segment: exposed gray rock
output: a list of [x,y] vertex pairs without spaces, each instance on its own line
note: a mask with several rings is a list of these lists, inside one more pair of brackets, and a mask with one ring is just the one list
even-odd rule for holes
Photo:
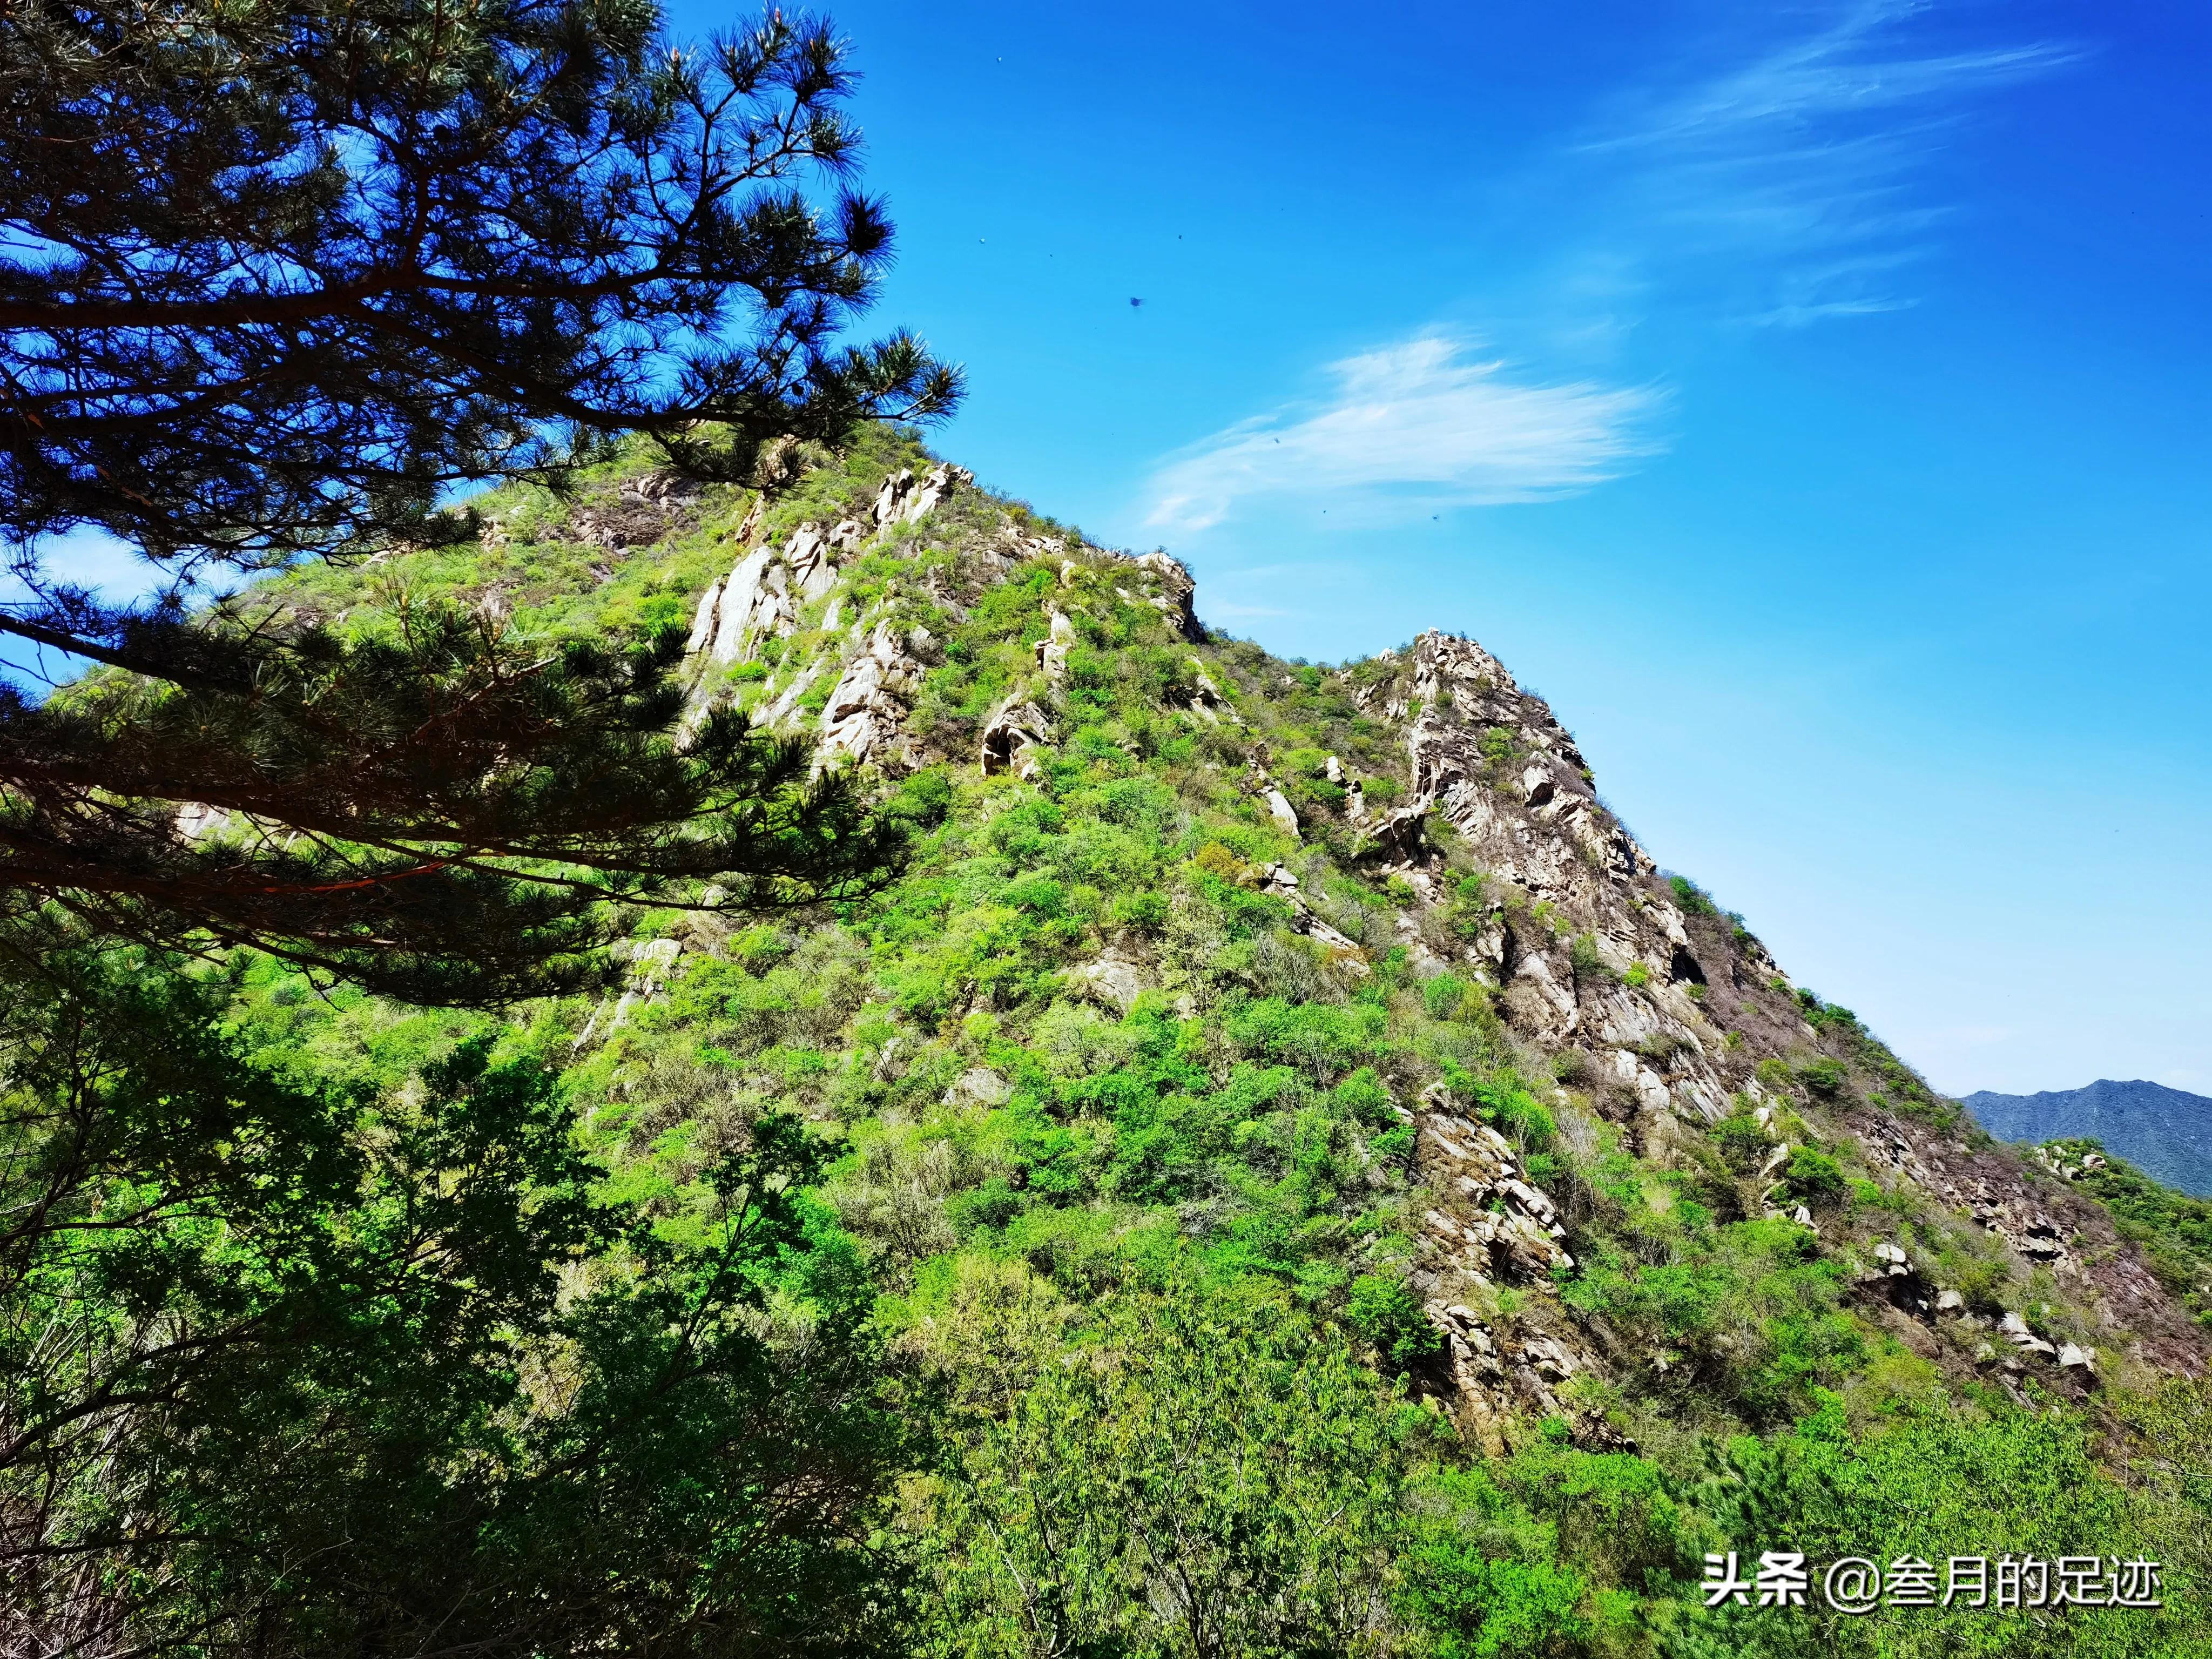
[[1029,751],[1049,741],[1051,728],[1050,718],[1032,702],[1009,699],[985,723],[980,743],[979,770],[987,776],[1011,769],[1024,778],[1035,775],[1035,763]]
[[1090,996],[1125,1016],[1144,988],[1143,973],[1136,964],[1106,957],[1073,970],[1073,976]]
[[711,643],[714,636],[724,579],[719,577],[711,582],[700,600],[686,644],[686,654],[696,654]]
[[1049,681],[1056,684],[1065,678],[1069,653],[1075,641],[1074,629],[1069,618],[1056,609],[1049,611],[1049,633],[1048,638],[1038,642],[1036,648],[1038,664]]
[[916,521],[930,512],[957,488],[973,483],[973,475],[963,469],[940,463],[919,482],[911,469],[904,469],[885,479],[879,490],[873,508],[874,521],[879,528],[887,528],[897,523]]
[[1143,555],[1134,561],[1139,568],[1151,574],[1158,591],[1150,599],[1188,638],[1200,641],[1206,636],[1193,610],[1196,583],[1186,566],[1160,550]]
[[1407,862],[1420,856],[1424,849],[1424,825],[1430,806],[1425,801],[1417,801],[1395,809],[1377,818],[1370,819],[1364,828],[1360,849],[1363,854],[1372,854],[1389,861]]
[[572,1051],[579,1050],[596,1036],[603,1039],[624,1024],[638,1005],[659,994],[671,977],[682,953],[682,942],[672,937],[652,939],[621,939],[608,947],[611,958],[629,964],[626,982],[617,997],[602,999],[572,1044]]
[[1211,723],[1218,723],[1224,716],[1235,724],[1243,724],[1241,719],[1226,700],[1199,659],[1190,658],[1195,687],[1190,707],[1193,712]]
[[1003,1103],[1012,1094],[1012,1086],[1006,1079],[989,1068],[978,1066],[968,1070],[949,1087],[943,1097],[945,1103],[994,1106]]
[[913,743],[903,725],[921,670],[885,621],[874,629],[866,647],[846,666],[822,712],[818,762],[825,765],[841,757],[880,766],[912,765],[916,758]]

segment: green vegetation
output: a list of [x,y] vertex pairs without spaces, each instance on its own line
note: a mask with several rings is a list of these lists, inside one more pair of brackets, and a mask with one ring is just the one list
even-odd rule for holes
[[[1424,689],[1404,652],[1333,672],[1188,627],[1152,569],[973,488],[878,521],[878,488],[932,462],[912,430],[856,414],[944,404],[953,385],[908,341],[849,356],[827,343],[866,296],[886,228],[857,197],[815,215],[757,183],[849,153],[836,37],[774,17],[702,66],[656,51],[649,9],[353,11],[359,62],[437,71],[360,79],[370,107],[328,167],[371,167],[363,213],[443,152],[394,150],[386,127],[463,116],[556,240],[626,227],[698,276],[631,285],[632,352],[600,355],[592,249],[541,246],[544,293],[511,318],[544,374],[508,402],[368,348],[414,300],[371,299],[366,336],[299,337],[336,367],[322,402],[248,401],[270,433],[234,467],[240,412],[116,389],[177,447],[173,499],[102,503],[100,416],[72,456],[15,445],[12,530],[97,521],[242,563],[380,532],[374,558],[291,567],[222,606],[127,617],[52,592],[0,628],[64,632],[103,668],[40,707],[9,700],[0,994],[0,1650],[70,1655],[851,1655],[1674,1659],[1751,1654],[2197,1656],[2212,1649],[2212,1431],[2205,1386],[2118,1353],[2092,1292],[2112,1252],[2075,1239],[2069,1277],[2023,1261],[1917,1182],[1891,1127],[1960,1130],[1944,1103],[1844,1007],[1742,979],[1743,925],[1689,881],[1609,875],[1603,811],[1583,802],[1568,873],[1691,933],[1713,969],[1615,967],[1619,922],[1517,866],[1491,871],[1432,813],[1423,860],[1384,860],[1356,817],[1411,795],[1399,708],[1474,724],[1468,681]],[[211,17],[199,52],[223,90],[201,125],[153,119],[204,64],[132,13],[141,82],[87,85],[86,17],[35,9],[9,26],[24,153],[112,118],[126,182],[313,134],[316,9]],[[2149,1557],[2165,1564],[2164,1610],[1706,1607],[1710,1552]],[[832,574],[722,653],[687,652],[679,630],[736,559],[848,520]],[[2187,1305],[2206,1310],[2212,1209],[2057,1147]],[[878,714],[913,752],[882,770],[817,759],[813,739],[866,639]],[[2101,1370],[2031,1370],[1960,1339],[2011,1313],[2051,1340],[2106,1342]],[[328,224],[323,173],[244,167],[232,206]],[[690,197],[593,220],[629,162],[688,144]],[[726,295],[750,284],[787,355],[708,349]],[[51,330],[29,380],[123,372],[104,335]],[[1471,746],[1510,811],[1531,728],[1495,725]],[[496,295],[420,349],[507,346]],[[71,193],[100,237],[154,198],[121,186]],[[438,485],[558,461],[443,514]],[[92,262],[25,282],[120,305]],[[987,722],[1034,705],[1024,744],[985,749]],[[461,247],[490,209],[473,196],[437,236]],[[188,291],[203,267],[181,256],[142,280]],[[252,317],[208,345],[251,358]]]
[[[2076,1138],[2047,1143],[2042,1151],[2111,1210],[2123,1235],[2137,1243],[2166,1290],[2185,1302],[2202,1322],[2212,1327],[2212,1200],[2191,1197],[2160,1184],[2110,1153],[2096,1140]],[[2085,1164],[2093,1155],[2100,1164]]]
[[[1258,749],[1382,769],[1391,750],[1333,677],[1282,673],[1246,646],[1176,644],[1157,609],[1040,560],[958,611],[927,596],[1001,509],[971,495],[851,568],[941,641],[913,716],[957,754],[994,703],[1030,684],[1048,605],[1079,617],[1062,720],[1031,783],[948,763],[910,773],[883,798],[911,852],[883,891],[779,921],[639,908],[630,924],[678,952],[662,985],[621,1018],[588,995],[524,1003],[503,1019],[410,1010],[245,951],[217,970],[85,948],[14,966],[7,1203],[53,1218],[6,1257],[10,1504],[41,1492],[34,1540],[107,1563],[95,1581],[18,1551],[9,1594],[54,1626],[218,1646],[252,1622],[271,1651],[414,1644],[434,1624],[493,1651],[709,1650],[749,1630],[772,1644],[954,1653],[1685,1654],[1775,1650],[2187,1653],[2199,1649],[2208,1462],[2195,1395],[2110,1394],[2104,1411],[1947,1382],[1858,1299],[1863,1241],[1906,1229],[1942,1279],[1997,1312],[2045,1297],[1813,1120],[1911,1079],[1843,1010],[1800,1002],[1822,1044],[1759,1066],[1770,1120],[1739,1104],[1663,1165],[1630,1152],[1586,1058],[1523,1048],[1474,971],[1413,972],[1386,892],[1325,818],[1294,843],[1237,783]],[[1481,1315],[1505,1341],[1555,1305],[1605,1334],[1612,1365],[1559,1386],[1560,1415],[1516,1418],[1491,1455],[1443,1415],[1446,1352],[1416,1281],[1425,1187],[1405,1107],[1439,1097],[1495,1127],[1565,1216],[1573,1270],[1495,1288]],[[2166,1613],[2022,1623],[1990,1614],[1779,1621],[1701,1606],[1708,1548],[2145,1553],[2167,1563]],[[541,574],[517,625],[550,635],[650,606],[725,557],[710,520],[595,579]],[[394,580],[461,603],[542,557],[510,541],[301,574],[287,592],[366,629]],[[1443,948],[1534,909],[1478,869],[1455,867],[1431,910]],[[804,485],[812,513],[841,512],[915,452],[878,429]],[[2193,1239],[2185,1212],[2114,1170],[2121,1215]],[[1245,714],[1242,729],[1177,714],[1196,659]],[[1083,970],[1109,950],[1145,965],[1126,1010],[1091,994]],[[1357,952],[1297,933],[1276,865]],[[792,649],[731,694],[774,698],[805,660]],[[1960,1496],[2019,1476],[2001,1514]],[[169,1346],[174,1330],[229,1334],[222,1346]],[[1820,1231],[1765,1212],[1804,1203]]]

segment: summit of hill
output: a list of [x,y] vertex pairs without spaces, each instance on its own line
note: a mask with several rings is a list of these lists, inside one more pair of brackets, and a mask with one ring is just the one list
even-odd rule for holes
[[[688,722],[721,705],[811,746],[820,768],[857,768],[912,835],[905,867],[876,897],[744,923],[694,910],[641,912],[619,990],[544,1008],[594,1152],[675,1218],[699,1206],[702,1170],[765,1110],[796,1113],[835,1152],[819,1200],[876,1282],[894,1350],[944,1390],[965,1459],[944,1546],[1003,1619],[1018,1620],[1022,1566],[1004,1540],[1042,1516],[1060,1442],[1030,1443],[1023,1405],[1116,1351],[1163,1285],[1209,1310],[1215,1336],[1309,1320],[1484,1468],[1589,1458],[1648,1532],[1663,1492],[1675,1540],[1629,1561],[1562,1511],[1505,1553],[1561,1563],[1624,1621],[1615,1652],[1652,1651],[1669,1584],[1692,1581],[1711,1449],[1750,1437],[1927,1432],[1948,1474],[1867,1474],[1868,1523],[1965,1534],[2039,1497],[1988,1492],[1946,1437],[2068,1413],[2119,1433],[2112,1401],[2204,1375],[2212,1346],[2212,1234],[2154,1240],[2063,1160],[1997,1140],[1844,1007],[1795,982],[1753,928],[1628,832],[1558,712],[1474,639],[1441,630],[1338,666],[1286,660],[1207,627],[1191,574],[1166,552],[1120,553],[988,489],[894,429],[873,428],[846,451],[799,453],[767,495],[612,464],[565,495],[515,486],[478,502],[478,540],[286,579],[283,603],[318,617],[369,617],[396,586],[459,600],[520,634],[687,632]],[[295,999],[302,1031],[331,1017]]]

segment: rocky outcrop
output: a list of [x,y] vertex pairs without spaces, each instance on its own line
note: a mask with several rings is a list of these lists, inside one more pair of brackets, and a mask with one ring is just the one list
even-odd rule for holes
[[1547,1278],[1554,1268],[1571,1268],[1574,1261],[1559,1242],[1565,1235],[1550,1197],[1528,1181],[1511,1146],[1490,1126],[1443,1107],[1434,1107],[1419,1116],[1417,1164],[1441,1202],[1425,1217],[1429,1237],[1438,1245],[1438,1261],[1454,1272],[1487,1282],[1500,1279],[1524,1281]]
[[[1565,1232],[1550,1196],[1529,1181],[1510,1144],[1487,1125],[1454,1109],[1437,1091],[1418,1117],[1417,1169],[1426,1181],[1432,1201],[1422,1218],[1425,1260],[1413,1279],[1440,1338],[1451,1408],[1465,1433],[1493,1452],[1504,1449],[1508,1424],[1520,1413],[1569,1414],[1555,1392],[1558,1385],[1599,1364],[1582,1335],[1549,1296],[1551,1274],[1574,1264],[1561,1243]],[[1500,1279],[1526,1286],[1527,1298],[1508,1331],[1472,1307]]]
[[1907,1181],[2007,1247],[2027,1270],[2041,1269],[2092,1308],[2095,1323],[2136,1359],[2158,1370],[2192,1374],[2203,1364],[2203,1333],[2166,1291],[2137,1252],[2121,1237],[2108,1212],[2016,1149],[1996,1146],[1976,1146],[1913,1120],[1874,1110],[1860,1110],[1846,1118],[1869,1164]]
[[1070,978],[1085,996],[1119,1014],[1127,1014],[1145,988],[1145,972],[1139,965],[1117,957],[1107,957],[1072,970]]
[[1418,801],[1376,817],[1367,817],[1362,800],[1363,834],[1358,847],[1362,854],[1377,856],[1386,864],[1409,865],[1424,855],[1424,826],[1431,806],[1426,800]]
[[1073,623],[1066,615],[1056,609],[1048,611],[1048,634],[1047,638],[1037,642],[1036,648],[1037,664],[1049,682],[1058,685],[1066,677],[1068,658],[1076,637]]
[[912,469],[903,469],[886,478],[878,490],[872,513],[878,529],[887,529],[897,524],[917,521],[936,507],[957,489],[973,483],[973,475],[963,469],[940,463],[918,480]]
[[849,517],[827,528],[811,520],[800,526],[781,547],[749,548],[726,577],[710,585],[696,607],[686,649],[720,665],[750,660],[764,638],[791,636],[804,607],[828,593],[837,581],[838,567],[879,531],[921,518],[973,477],[962,469],[941,464],[920,480],[907,468],[884,481],[868,521]]
[[[1672,1113],[1693,1121],[1723,1116],[1730,1092],[1711,1056],[1719,1035],[1678,987],[1703,980],[1680,909],[1655,890],[1657,866],[1595,798],[1580,750],[1541,700],[1521,691],[1502,665],[1474,641],[1432,631],[1420,635],[1393,678],[1354,690],[1360,706],[1406,722],[1411,799],[1378,817],[1359,799],[1346,804],[1364,853],[1433,898],[1434,851],[1426,845],[1425,823],[1441,818],[1492,878],[1495,896],[1462,945],[1464,962],[1500,990],[1514,1022],[1547,1046],[1581,1045],[1641,1114]],[[1583,939],[1585,967],[1576,961],[1576,938]]]
[[[1789,981],[1759,941],[1662,872],[1597,797],[1579,747],[1551,712],[1474,641],[1432,632],[1340,681],[1362,710],[1404,743],[1400,772],[1368,725],[1306,740],[1342,747],[1314,767],[1334,789],[1282,786],[1267,771],[1269,684],[1239,655],[1182,649],[1170,704],[1182,722],[1208,728],[1196,755],[1290,837],[1310,878],[1350,848],[1370,879],[1364,901],[1336,902],[1334,886],[1309,894],[1289,866],[1239,866],[1239,878],[1273,898],[1337,983],[1374,973],[1376,954],[1395,944],[1419,981],[1449,970],[1480,983],[1539,1079],[1552,1064],[1577,1090],[1572,1109],[1612,1121],[1620,1147],[1662,1169],[1711,1158],[1698,1127],[1750,1108],[1768,1139],[1741,1174],[1743,1213],[1808,1228],[1813,1246],[1866,1267],[1853,1292],[1871,1316],[1955,1362],[1985,1334],[1996,1367],[2034,1364],[2039,1377],[2087,1388],[2096,1351],[2182,1370],[2202,1363],[2203,1340],[2078,1186],[2079,1163],[2045,1176],[2018,1155],[1972,1152],[1929,1127],[1794,1084],[1808,1056],[1847,1052],[1808,1023]],[[818,719],[821,761],[894,769],[960,756],[971,730],[979,772],[1039,781],[1058,720],[1079,720],[1068,684],[1078,629],[1108,619],[1103,591],[1156,609],[1181,637],[1201,641],[1189,571],[1162,553],[1134,557],[1037,534],[1011,512],[994,530],[963,506],[960,534],[933,539],[928,558],[859,594],[838,586],[839,570],[867,545],[939,508],[970,481],[944,466],[892,475],[864,507],[828,528],[807,523],[775,548],[752,548],[700,602],[690,642],[704,664],[748,660],[826,605],[819,639],[860,611],[842,646],[780,653],[752,713],[771,728],[795,720],[832,684]],[[1504,1138],[1448,1096],[1431,1095],[1413,1119],[1423,1193],[1410,1218],[1421,1254],[1412,1279],[1437,1331],[1451,1407],[1469,1434],[1493,1444],[1528,1413],[1578,1413],[1583,1372],[1683,1363],[1684,1355],[1627,1350],[1601,1319],[1583,1324],[1551,1293],[1554,1274],[1573,1269],[1565,1220]],[[1792,1112],[1823,1120],[1813,1131],[1858,1173],[1842,1122],[1885,1183],[1911,1182],[1982,1229],[2115,1329],[2038,1316],[2039,1327],[2081,1340],[2021,1346],[1891,1243],[1875,1249],[1850,1214],[1808,1209],[1784,1173],[1805,1133]],[[918,598],[959,621],[1000,581],[1037,572],[1044,635],[980,728],[912,718],[931,644],[882,620]],[[1127,937],[1063,975],[1063,993],[1125,1014],[1155,977]]]
[[1194,688],[1188,708],[1190,712],[1210,724],[1217,724],[1224,719],[1236,726],[1244,724],[1199,659],[1194,657],[1190,659]]
[[1134,559],[1134,565],[1150,577],[1146,598],[1188,639],[1203,641],[1206,635],[1194,612],[1195,580],[1187,567],[1162,551],[1154,551]]
[[727,577],[711,585],[696,607],[687,647],[692,653],[706,650],[711,661],[724,665],[750,659],[762,640],[793,635],[803,607],[827,593],[836,580],[836,554],[852,552],[859,545],[858,525],[848,520],[826,533],[815,522],[803,524],[781,548],[757,547],[743,555]]
[[648,544],[661,538],[684,519],[702,492],[702,485],[672,471],[660,471],[626,480],[613,497],[578,508],[572,516],[571,526],[578,540],[611,550]]
[[637,1006],[659,995],[672,976],[682,953],[681,942],[672,937],[651,939],[622,939],[611,945],[608,952],[615,960],[627,963],[626,983],[617,997],[603,998],[571,1046],[572,1051],[580,1049],[596,1037],[602,1040],[626,1024]]
[[1292,913],[1291,926],[1294,931],[1327,946],[1339,962],[1361,977],[1371,971],[1357,942],[1315,913],[1304,897],[1298,878],[1285,866],[1279,864],[1269,866],[1260,881],[1261,890],[1287,901]]
[[866,647],[845,666],[822,711],[817,763],[826,766],[842,759],[890,769],[914,765],[919,757],[904,723],[924,669],[902,638],[884,621],[870,634]]
[[1031,751],[1050,740],[1051,718],[1035,702],[1018,696],[1008,698],[985,722],[979,744],[979,769],[985,777],[1010,770],[1025,780],[1033,780],[1038,773]]

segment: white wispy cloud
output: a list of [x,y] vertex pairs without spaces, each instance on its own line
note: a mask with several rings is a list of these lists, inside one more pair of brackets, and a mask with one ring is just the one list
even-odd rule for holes
[[1481,319],[1480,337],[1512,343],[1511,358],[1479,356],[1466,331],[1438,327],[1331,364],[1328,394],[1243,420],[1159,464],[1141,499],[1148,529],[1190,535],[1246,514],[1256,502],[1325,500],[1334,523],[1401,520],[1443,509],[1553,499],[1604,483],[1662,447],[1652,418],[1688,332],[1732,325],[1800,325],[1894,310],[1914,302],[1910,270],[1929,253],[1948,210],[1927,168],[1978,94],[2055,69],[2081,54],[2067,44],[1944,41],[1953,15],[1925,0],[1843,0],[1844,3],[1739,15],[1726,51],[1626,93],[1522,177],[1501,184],[1495,222],[1534,228],[1518,246],[1500,244],[1485,292],[1437,296],[1439,307]]
[[1717,289],[1704,296],[1738,319],[1791,325],[1894,309],[1913,301],[1900,273],[1925,253],[1948,209],[1923,191],[1923,171],[1978,95],[2057,69],[2081,55],[2077,47],[2050,41],[1937,48],[1923,38],[1942,19],[1927,0],[1861,0],[1679,88],[1645,92],[1616,112],[1608,128],[1570,148],[1569,160],[1587,167],[1609,226],[1602,258],[1638,265],[1654,289]]
[[1438,331],[1365,352],[1329,366],[1333,392],[1316,403],[1292,405],[1239,422],[1168,460],[1152,478],[1148,526],[1189,532],[1217,525],[1249,501],[1325,496],[1344,503],[1347,517],[1401,517],[1436,508],[1538,501],[1597,484],[1653,447],[1643,429],[1658,399],[1651,390],[1582,381],[1547,384],[1515,376],[1499,361],[1474,359],[1467,343]]

